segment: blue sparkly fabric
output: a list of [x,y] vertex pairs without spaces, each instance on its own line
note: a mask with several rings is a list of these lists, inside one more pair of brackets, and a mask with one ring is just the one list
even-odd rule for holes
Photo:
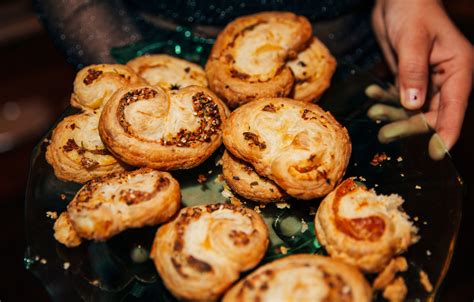
[[191,35],[207,38],[212,40],[227,23],[239,16],[270,10],[290,11],[307,17],[313,24],[314,32],[328,47],[338,60],[343,60],[357,65],[366,70],[380,60],[380,54],[370,24],[370,13],[374,1],[366,0],[246,0],[241,1],[221,0],[217,1],[181,0],[150,0],[146,1],[130,0],[36,0],[35,4],[39,15],[56,44],[67,56],[68,61],[79,68],[87,64],[116,62],[116,57],[111,56],[111,49],[122,48],[138,44],[145,45],[181,38],[176,35],[177,29],[188,28]]

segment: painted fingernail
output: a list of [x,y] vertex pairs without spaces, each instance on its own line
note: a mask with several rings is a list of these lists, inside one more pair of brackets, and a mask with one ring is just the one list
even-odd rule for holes
[[406,98],[405,100],[406,104],[410,109],[418,107],[421,101],[421,94],[419,89],[414,88],[410,88],[406,90]]

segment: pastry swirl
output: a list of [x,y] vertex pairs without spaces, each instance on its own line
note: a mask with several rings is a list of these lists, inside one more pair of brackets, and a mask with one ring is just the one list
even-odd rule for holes
[[57,126],[53,131],[50,143],[46,151],[46,159],[48,163],[52,165],[56,176],[60,179],[66,181],[72,181],[80,183],[84,183],[94,178],[106,175],[110,173],[124,171],[124,165],[119,162],[106,148],[100,138],[98,131],[98,127],[100,111],[87,111],[82,113],[66,117]]
[[222,173],[226,182],[236,193],[245,198],[251,200],[263,203],[274,202],[281,201],[288,197],[287,194],[272,181],[257,174],[251,165],[233,156],[227,151],[225,151],[222,160]]
[[132,84],[144,83],[143,79],[134,73],[132,69],[124,65],[114,64],[102,64],[98,65],[92,65],[82,68],[77,74],[74,83],[74,91],[71,100],[71,106],[82,109],[96,109],[102,106],[117,89]]
[[104,107],[99,124],[99,133],[104,142],[114,155],[132,166],[145,166],[161,170],[185,169],[197,166],[210,156],[220,145],[222,141],[222,125],[226,118],[227,110],[224,104],[207,88],[195,86],[189,86],[176,91],[166,91],[159,87],[149,86],[131,86],[118,90],[110,99]]
[[308,48],[298,54],[297,58],[288,62],[287,64],[291,69],[295,78],[295,83],[293,91],[291,95],[292,98],[303,101],[310,102],[322,95],[325,90],[329,87],[332,76],[334,74],[336,67],[336,61],[322,42],[315,37],[314,36]]
[[[67,207],[67,213],[72,228],[80,238],[101,241],[105,240],[129,228],[135,228],[162,223],[168,220],[179,210],[181,197],[179,183],[168,173],[145,168],[133,171],[113,174],[92,180],[82,187]],[[61,232],[62,228],[58,219],[54,234]],[[58,239],[63,238],[72,238],[73,236],[54,236]],[[64,227],[68,227],[68,223],[60,223]],[[66,230],[65,234],[72,232]]]
[[223,302],[246,301],[274,302],[279,301],[285,302],[314,301],[355,301],[360,302],[372,300],[371,288],[360,272],[351,266],[331,258],[318,255],[304,254],[297,254],[274,261],[259,268],[230,289],[223,298]]
[[177,90],[189,86],[194,85],[206,87],[208,85],[205,72],[199,65],[167,55],[161,54],[155,55],[146,55],[133,59],[126,64],[136,73],[151,85],[155,86],[159,86],[167,90]]
[[224,127],[224,143],[228,151],[237,157],[253,165],[258,174],[269,178],[290,195],[299,199],[311,199],[324,196],[334,188],[343,176],[348,163],[351,151],[351,145],[347,130],[338,123],[329,112],[326,112],[317,105],[283,98],[268,98],[252,102],[244,105],[232,112]]
[[256,213],[250,209],[229,204],[213,204],[209,205],[184,208],[173,221],[161,227],[158,231],[154,241],[151,256],[160,275],[165,285],[177,298],[195,301],[212,301],[218,299],[223,292],[235,281],[239,278],[240,273],[250,269],[257,265],[265,254],[268,244],[268,230],[262,218]]
[[292,72],[286,64],[287,59],[294,58],[298,52],[304,49],[310,42],[312,35],[311,25],[306,18],[287,12],[265,12],[238,18],[228,24],[218,37],[213,47],[205,68],[211,89],[224,99],[229,106],[233,108],[250,101],[265,97],[281,97],[289,95],[293,87],[294,79]]
[[394,256],[403,252],[412,244],[418,240],[416,227],[412,225],[407,214],[401,210],[401,206],[404,201],[401,197],[395,194],[387,195],[378,195],[373,191],[357,185],[353,179],[347,179],[342,183],[322,201],[315,218],[315,227],[317,238],[332,257],[337,258],[354,265],[368,272],[377,272],[382,270]]

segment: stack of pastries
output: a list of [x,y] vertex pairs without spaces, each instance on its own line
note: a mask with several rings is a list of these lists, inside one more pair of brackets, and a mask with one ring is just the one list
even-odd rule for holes
[[[148,55],[137,58],[124,65],[104,64],[85,67],[77,74],[70,105],[82,109],[80,113],[64,118],[54,130],[45,155],[58,179],[84,184],[53,226],[55,239],[69,247],[75,247],[85,240],[103,241],[127,229],[160,224],[150,255],[165,285],[173,295],[181,299],[197,301],[213,301],[223,297],[223,301],[371,301],[372,290],[361,272],[380,272],[397,256],[418,240],[417,231],[401,208],[403,199],[397,195],[383,196],[359,186],[351,177],[342,181],[350,158],[352,146],[348,132],[331,114],[312,102],[328,88],[336,63],[326,47],[312,33],[312,27],[306,18],[285,12],[266,12],[235,19],[219,34],[204,70],[198,65],[166,55]],[[286,201],[293,202],[323,198],[315,218],[316,236],[331,257],[303,254],[290,256],[262,266],[238,282],[241,273],[255,268],[265,255],[269,244],[269,231],[260,214],[242,205],[224,204],[206,204],[211,200],[203,200],[204,205],[181,208],[180,185],[170,171],[198,167],[224,143],[225,149],[222,162],[223,177],[230,188],[243,198],[261,203]]]

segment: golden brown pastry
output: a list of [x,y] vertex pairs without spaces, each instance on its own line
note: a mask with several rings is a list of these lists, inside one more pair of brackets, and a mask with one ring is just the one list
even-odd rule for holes
[[253,165],[258,174],[269,178],[290,195],[299,199],[311,199],[324,196],[334,188],[343,176],[348,163],[351,151],[351,145],[347,130],[338,123],[329,112],[325,111],[315,104],[283,98],[267,98],[245,104],[233,112],[224,126],[224,143],[228,151],[237,157]]
[[250,101],[265,97],[281,97],[289,95],[293,87],[294,79],[291,69],[285,64],[287,60],[293,58],[309,44],[312,36],[312,26],[306,18],[287,12],[265,12],[238,18],[227,25],[223,31],[219,34],[213,47],[205,68],[210,87],[214,91],[225,100],[229,107],[233,108]]
[[218,299],[221,295],[232,283],[238,279],[241,272],[251,269],[259,263],[266,251],[268,244],[268,230],[262,218],[256,213],[250,209],[229,204],[213,204],[208,205],[184,208],[173,221],[163,226],[159,229],[155,238],[150,256],[153,258],[156,267],[165,285],[176,298],[194,301],[212,301]]
[[161,170],[185,169],[197,166],[210,156],[220,145],[222,141],[222,124],[226,119],[226,106],[207,88],[195,86],[189,86],[176,91],[166,91],[159,87],[149,86],[130,86],[118,90],[110,99],[104,107],[99,124],[100,135],[107,147],[120,159],[133,166],[145,166]]
[[74,107],[84,109],[96,109],[102,106],[117,89],[132,84],[144,83],[143,79],[134,73],[132,69],[124,65],[114,64],[102,64],[98,65],[90,65],[80,70],[76,76],[74,83],[74,91],[71,100],[71,105]]
[[309,301],[313,302],[340,301],[345,301],[363,302],[372,300],[371,288],[360,272],[352,266],[331,258],[318,255],[304,254],[297,254],[274,261],[261,267],[243,279],[225,294],[222,302],[241,302],[248,301],[271,302],[293,302]]
[[168,90],[177,90],[189,86],[194,85],[207,87],[207,81],[205,72],[199,65],[180,59],[168,55],[160,54],[155,55],[145,55],[134,59],[128,62],[127,65],[150,84],[154,86],[159,86]]
[[409,221],[409,217],[401,210],[401,206],[404,201],[401,197],[395,194],[387,195],[378,195],[373,191],[357,185],[353,179],[347,179],[342,183],[322,201],[315,218],[315,229],[317,237],[331,257],[337,258],[358,267],[367,272],[377,272],[382,270],[394,256],[403,252],[412,244],[418,240],[416,227]]
[[82,242],[80,237],[75,230],[71,223],[69,215],[66,210],[66,212],[61,213],[57,220],[55,222],[54,227],[54,236],[57,241],[70,248],[79,246]]
[[287,64],[291,69],[295,77],[295,82],[294,89],[291,96],[295,99],[310,102],[322,95],[325,90],[329,87],[332,76],[334,74],[336,67],[336,61],[322,42],[315,37],[313,37],[312,41],[308,48],[298,54],[297,58],[288,62]]
[[[180,209],[180,188],[178,183],[168,172],[161,172],[146,168],[133,171],[113,174],[92,180],[80,189],[67,208],[68,220],[61,222],[61,217],[55,223],[55,237],[61,242],[68,245],[69,239],[78,236],[85,239],[103,241],[129,228],[137,228],[162,223],[168,220]],[[73,231],[77,232],[75,236]]]
[[100,112],[96,111],[87,111],[80,114],[69,116],[63,119],[53,131],[50,144],[47,148],[46,155],[46,160],[53,166],[55,175],[60,179],[66,181],[72,181],[80,183],[84,183],[94,178],[106,175],[110,173],[124,171],[124,167],[106,148],[100,138],[98,131],[98,127]]
[[225,151],[222,160],[222,173],[225,180],[232,190],[234,191],[244,198],[255,201],[264,203],[281,201],[288,197],[287,194],[272,181],[257,174],[251,165],[239,159],[232,155],[227,151]]

